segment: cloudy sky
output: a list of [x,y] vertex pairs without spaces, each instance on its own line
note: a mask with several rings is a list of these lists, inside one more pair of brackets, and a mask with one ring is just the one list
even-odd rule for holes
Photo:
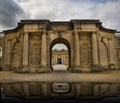
[[100,19],[104,27],[112,29],[118,29],[116,30],[120,31],[120,0],[0,0],[0,31],[7,29],[15,28],[17,26],[17,22],[18,22],[22,19],[49,19],[52,21],[56,21],[60,20],[61,21],[65,20],[69,21],[71,19]]

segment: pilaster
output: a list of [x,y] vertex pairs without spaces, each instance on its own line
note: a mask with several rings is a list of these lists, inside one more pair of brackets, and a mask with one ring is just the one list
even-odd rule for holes
[[47,64],[46,59],[47,52],[46,45],[46,31],[43,31],[42,38],[42,42],[41,55],[42,56],[41,59],[42,59],[41,64],[42,66],[46,67],[46,62]]
[[11,41],[6,39],[5,42],[5,47],[6,45],[5,50],[5,69],[3,70],[10,70],[10,62],[11,56],[10,58],[11,54],[10,56],[11,52]]
[[47,65],[47,46],[48,48],[47,43],[47,35],[46,30],[43,30],[42,36],[41,49],[41,67],[39,71],[40,72],[49,72],[50,70],[50,69]]
[[108,43],[109,41],[109,50],[110,62],[110,67],[111,69],[115,69],[117,64],[117,59],[116,58],[115,51],[114,40],[113,39],[109,39]]
[[97,38],[97,34],[98,33],[94,32],[92,34],[92,60],[93,66],[92,64],[93,71],[98,71],[99,67],[98,54],[98,47]]
[[81,71],[80,66],[80,47],[79,42],[78,31],[76,31],[78,30],[74,31],[75,39],[75,53],[74,51],[75,55],[75,71],[79,71],[80,72]]
[[28,55],[29,45],[29,33],[27,32],[24,33],[23,44],[23,65],[22,72],[28,72],[29,68],[28,64],[28,60],[29,58],[28,57],[29,53]]

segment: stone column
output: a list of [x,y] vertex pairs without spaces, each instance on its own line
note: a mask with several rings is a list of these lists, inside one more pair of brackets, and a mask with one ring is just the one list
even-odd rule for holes
[[54,53],[54,58],[55,64],[57,64],[56,60],[57,56],[56,58],[56,53]]
[[78,32],[77,31],[73,32],[75,33],[75,67],[78,71],[80,67],[80,55],[79,42]]
[[64,64],[65,62],[65,53],[64,55]]
[[47,53],[46,42],[46,31],[43,31],[42,38],[42,44],[41,53],[42,59],[41,63],[43,67],[46,67],[46,57]]
[[47,35],[46,39],[47,38],[46,40],[48,41],[46,41],[47,45],[46,44],[47,52],[47,59],[46,57],[47,61],[47,66],[50,67],[50,36],[48,32]]
[[[71,65],[68,66],[70,71],[74,71],[74,66],[75,66],[75,53],[74,52],[75,52],[75,38],[74,38],[75,35],[74,35],[74,32],[71,33],[72,38],[71,36],[72,40],[71,40],[71,54],[70,55],[71,55],[71,58],[69,57],[70,60],[70,63]],[[69,54],[68,54],[69,55]],[[72,58],[72,59],[71,59]],[[69,66],[70,66],[70,67]]]
[[47,65],[47,41],[46,34],[46,30],[44,30],[42,34],[42,38],[41,49],[41,70],[38,72],[49,72],[50,70],[50,69]]
[[6,44],[5,53],[5,64],[6,62],[5,66],[5,70],[10,70],[10,64],[11,60],[10,62],[11,57],[10,53],[11,55],[11,41],[10,40],[6,40]]
[[28,72],[28,68],[29,70],[28,65],[28,57],[29,53],[28,55],[29,45],[29,35],[26,31],[24,34],[23,43],[23,68],[22,72]]
[[110,49],[109,42],[109,38],[105,38],[104,41],[106,44],[108,48],[107,49],[107,62],[109,66],[110,63]]
[[115,54],[115,50],[114,41],[112,37],[110,40],[109,38],[109,48],[110,52],[109,50],[110,55],[109,53],[110,58],[110,62],[111,68],[110,66],[111,69],[115,68],[115,67],[117,63],[117,58]]
[[92,56],[93,64],[93,68],[98,67],[98,52],[97,39],[97,35],[94,31],[94,33],[92,33]]

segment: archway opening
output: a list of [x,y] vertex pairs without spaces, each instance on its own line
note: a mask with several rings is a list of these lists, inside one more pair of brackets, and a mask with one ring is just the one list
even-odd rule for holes
[[55,69],[55,71],[59,70],[57,71],[62,70],[69,70],[69,69],[71,65],[70,64],[70,57],[71,59],[70,52],[70,46],[69,42],[65,39],[61,38],[58,38],[52,41],[54,42],[51,43],[50,50],[50,66],[54,72]]

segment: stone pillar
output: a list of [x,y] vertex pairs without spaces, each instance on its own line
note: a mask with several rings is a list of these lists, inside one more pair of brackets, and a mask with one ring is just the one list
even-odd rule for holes
[[54,61],[55,59],[55,64],[57,64],[56,60],[57,58],[56,53],[53,54],[55,54],[54,58],[55,56]]
[[28,58],[29,52],[28,54],[29,46],[29,35],[26,31],[24,34],[23,43],[23,67],[22,72],[28,72],[28,68],[29,70],[28,65]]
[[[75,39],[74,36],[76,36],[74,35],[74,32],[71,33],[71,35],[72,37],[71,38],[73,39],[71,40],[71,54],[70,55],[71,55],[71,58],[69,56],[70,62],[69,63],[70,63],[68,67],[70,71],[74,71],[74,66],[75,66],[75,53],[74,52],[75,52]],[[71,58],[73,58],[71,59]],[[70,64],[72,64],[70,65]],[[69,54],[68,55],[69,55]]]
[[104,41],[106,44],[108,48],[107,49],[107,62],[109,66],[110,63],[110,49],[109,42],[109,38],[105,38]]
[[47,72],[51,69],[47,67],[47,41],[46,34],[46,30],[44,30],[42,34],[42,38],[41,47],[41,70],[38,72]]
[[77,71],[80,71],[80,54],[79,41],[78,32],[77,31],[73,32],[75,33],[75,67]]
[[116,68],[117,60],[117,56],[116,58],[115,51],[114,41],[111,37],[111,39],[109,39],[109,48],[110,52],[109,50],[110,62],[110,67],[111,69]]
[[99,65],[98,60],[98,50],[97,39],[97,35],[94,31],[94,33],[92,33],[92,53],[93,67],[93,72],[95,68],[96,70],[98,67],[98,63]]
[[10,41],[6,40],[6,44],[5,53],[5,64],[6,62],[5,66],[5,70],[10,70],[10,64],[11,54],[10,56],[11,52],[11,41],[9,40]]
[[47,32],[47,38],[46,36],[47,40],[46,38],[47,42],[46,40],[47,43],[47,47],[46,45],[47,49],[47,59],[46,57],[47,61],[47,66],[50,67],[50,36]]
[[42,46],[41,51],[42,61],[41,62],[42,66],[46,67],[46,57],[47,53],[45,52],[47,52],[46,43],[46,31],[44,31],[42,35]]
[[63,57],[64,59],[64,64],[66,64],[65,55],[64,53]]

